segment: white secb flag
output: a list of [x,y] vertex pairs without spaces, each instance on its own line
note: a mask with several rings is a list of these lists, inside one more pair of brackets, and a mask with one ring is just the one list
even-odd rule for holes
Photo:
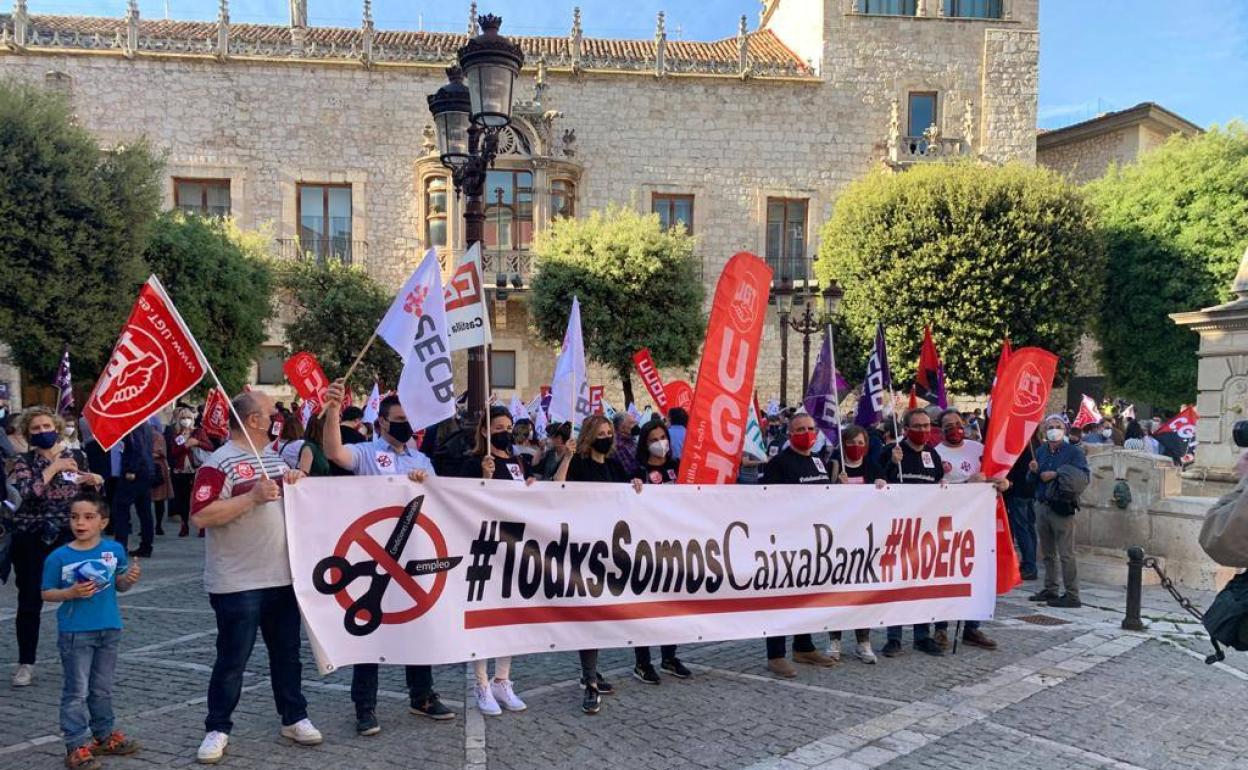
[[766,444],[758,418],[756,410],[751,406],[746,410],[748,411],[745,440],[743,447],[744,453],[760,461],[768,460]]
[[440,270],[435,250],[430,250],[402,288],[378,328],[377,334],[397,352],[404,361],[397,392],[409,423],[416,429],[432,425],[455,415],[455,393]]
[[370,424],[376,421],[379,415],[379,409],[381,398],[378,381],[375,381],[372,389],[363,409],[363,421]]
[[560,354],[557,360],[551,386],[551,402],[549,408],[549,418],[555,422],[571,421],[575,433],[584,419],[590,415],[589,387],[587,379],[581,323],[579,300],[574,296],[568,324]]
[[477,346],[488,345],[492,342],[491,326],[485,299],[480,244],[475,242],[461,257],[444,291],[445,306],[448,325],[449,349],[453,351]]

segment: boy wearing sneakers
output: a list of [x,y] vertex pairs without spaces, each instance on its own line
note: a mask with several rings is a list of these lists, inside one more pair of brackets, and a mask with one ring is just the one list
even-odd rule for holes
[[112,688],[122,626],[116,592],[130,590],[140,578],[139,562],[129,563],[125,548],[114,540],[101,539],[109,517],[107,506],[95,491],[84,490],[74,497],[70,506],[70,528],[74,539],[51,553],[44,564],[41,596],[45,602],[62,602],[58,610],[58,644],[64,671],[60,720],[67,751],[65,765],[72,770],[99,770],[98,755],[129,755],[137,751],[140,745],[113,728]]

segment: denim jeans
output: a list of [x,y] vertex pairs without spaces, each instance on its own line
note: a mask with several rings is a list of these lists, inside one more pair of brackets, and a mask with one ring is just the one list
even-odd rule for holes
[[[379,675],[379,664],[356,664],[352,668],[351,697],[358,716],[376,710]],[[410,704],[413,708],[423,706],[433,694],[432,667],[427,665],[406,665],[405,676],[409,694]]]
[[210,603],[216,615],[217,625],[216,658],[210,680],[207,699],[208,714],[205,723],[206,731],[230,732],[233,725],[231,716],[240,699],[244,672],[259,631],[268,650],[271,682],[275,704],[283,725],[291,725],[307,717],[306,702],[301,690],[300,638],[301,621],[293,587],[285,586],[221,594],[210,594]]
[[1033,499],[1028,498],[1006,498],[1006,505],[1010,527],[1020,553],[1020,573],[1034,575],[1037,571],[1037,541],[1036,518]]
[[71,751],[88,744],[93,736],[102,739],[111,734],[114,724],[114,713],[112,703],[112,690],[121,634],[120,629],[105,629],[96,631],[58,634],[58,645],[63,667],[63,686],[60,711],[60,723],[67,751]]

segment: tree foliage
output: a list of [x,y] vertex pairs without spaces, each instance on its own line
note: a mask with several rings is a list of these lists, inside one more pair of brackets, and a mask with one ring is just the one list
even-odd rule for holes
[[143,142],[101,151],[97,139],[73,120],[67,100],[62,95],[19,83],[0,82],[0,266],[0,338],[11,347],[15,362],[38,379],[52,379],[63,348],[70,347],[76,372],[96,372],[104,365],[146,272],[142,255],[161,202],[157,179],[161,163]]
[[[342,377],[372,335],[394,297],[360,269],[331,260],[321,265],[310,259],[283,263],[280,282],[287,307],[285,330],[289,352],[306,351],[315,354],[329,378]],[[352,376],[352,385],[358,390],[371,388],[371,381],[377,379],[386,387],[396,387],[401,367],[401,360],[384,342],[376,341]]]
[[1090,208],[1078,191],[1052,172],[1019,165],[992,167],[969,163],[921,164],[898,175],[879,170],[850,185],[838,200],[833,215],[823,230],[816,271],[822,280],[835,279],[845,291],[840,314],[860,346],[869,345],[877,322],[885,323],[894,378],[900,382],[911,377],[917,363],[924,325],[930,323],[946,368],[950,390],[985,394],[991,385],[1002,339],[1008,335],[1016,346],[1037,345],[1061,356],[1061,373],[1069,373],[1080,336],[1097,302],[1087,287],[1099,286],[1105,266]]
[[643,215],[630,209],[614,205],[605,212],[597,211],[582,219],[560,219],[535,237],[536,275],[533,281],[530,308],[539,338],[556,346],[562,342],[574,294],[579,298],[587,357],[615,370],[623,383],[626,399],[632,400],[631,382],[632,354],[647,346],[659,366],[688,366],[695,361],[704,334],[703,293],[692,237],[679,228],[662,229],[657,214]]
[[1155,404],[1174,405],[1193,400],[1195,394],[1198,338],[1190,329],[1176,326],[1167,314],[1204,308],[1231,299],[1230,285],[1248,242],[1248,128],[1240,122],[1190,139],[1176,136],[1129,167],[1111,169],[1105,178],[1088,186],[1089,195],[1098,210],[1109,254],[1108,280],[1102,285],[1096,333],[1101,346],[1100,361],[1114,394]]
[[[273,273],[269,259],[270,238],[264,233],[244,233],[229,221],[170,211],[160,215],[156,222],[145,256],[151,271],[161,279],[178,309],[229,393],[237,392],[248,379],[248,374],[267,335],[266,325],[273,314]],[[211,382],[201,383],[205,390]]]

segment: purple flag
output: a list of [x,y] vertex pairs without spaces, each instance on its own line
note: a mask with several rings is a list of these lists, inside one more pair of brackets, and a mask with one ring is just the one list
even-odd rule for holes
[[63,416],[68,414],[75,404],[72,388],[72,380],[68,347],[64,351],[53,385],[58,389],[58,401],[57,412]]
[[835,368],[831,336],[825,331],[822,345],[803,402],[805,410],[812,416],[820,430],[829,442],[834,444],[838,441],[840,426],[839,400],[849,389],[848,384]]
[[854,423],[864,427],[869,427],[883,419],[885,405],[890,398],[891,388],[891,378],[887,358],[883,324],[877,324],[875,347],[869,359],[865,378],[862,387],[862,394],[858,402]]

